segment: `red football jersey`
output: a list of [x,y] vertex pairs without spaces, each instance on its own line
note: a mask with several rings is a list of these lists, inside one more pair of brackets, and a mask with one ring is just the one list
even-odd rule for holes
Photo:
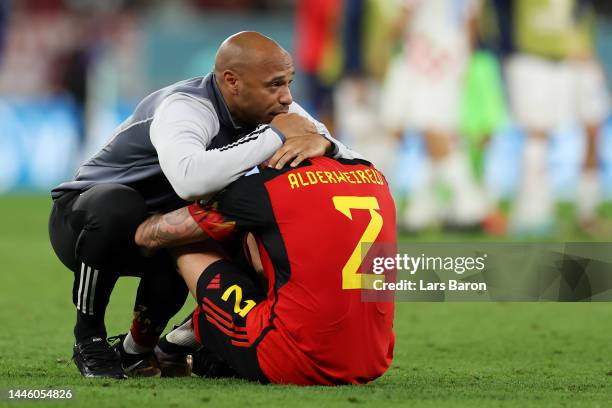
[[314,159],[296,169],[269,170],[240,179],[206,206],[191,206],[192,214],[206,232],[216,239],[224,239],[235,230],[252,231],[256,236],[268,283],[267,300],[256,305],[247,315],[247,330],[250,343],[255,347],[262,371],[273,383],[322,384],[365,383],[383,374],[391,363],[394,344],[393,326],[394,306],[393,301],[363,301],[362,292],[372,285],[361,272],[364,243],[385,243],[388,252],[394,252],[396,243],[395,208],[386,180],[373,166],[364,161],[335,160],[323,157]]

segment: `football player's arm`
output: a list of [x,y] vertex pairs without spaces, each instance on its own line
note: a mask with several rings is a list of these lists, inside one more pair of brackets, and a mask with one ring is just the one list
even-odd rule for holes
[[168,97],[161,103],[156,112],[150,128],[151,141],[157,152],[161,168],[175,191],[182,199],[189,201],[200,199],[220,190],[271,156],[283,143],[285,136],[270,126],[261,126],[255,131],[232,144],[219,149],[206,150],[214,136],[218,133],[220,124],[210,101],[178,93]]
[[141,224],[136,231],[135,240],[136,244],[143,248],[146,253],[152,253],[162,248],[167,248],[179,246],[201,241],[207,239],[208,237],[191,215],[188,207],[184,207],[169,213],[152,215]]
[[150,217],[139,226],[136,232],[135,241],[147,253],[151,253],[162,248],[168,248],[181,246],[209,239],[217,241],[223,241],[229,239],[235,232],[256,231],[269,223],[271,219],[266,193],[261,184],[256,179],[258,175],[252,175],[244,178],[234,183],[227,189],[219,193],[208,203],[197,202],[166,214],[157,214]]
[[478,45],[479,38],[480,32],[481,16],[482,12],[483,4],[481,0],[470,0],[467,5],[468,8],[467,13],[467,18],[465,24],[465,32],[467,33],[468,41],[471,50],[475,50]]

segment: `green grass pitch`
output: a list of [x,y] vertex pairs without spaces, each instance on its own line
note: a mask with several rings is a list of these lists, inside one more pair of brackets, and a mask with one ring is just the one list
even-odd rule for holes
[[[55,258],[48,242],[46,225],[50,199],[38,196],[0,197],[0,289],[0,406],[11,406],[136,407],[251,406],[405,406],[440,407],[573,406],[606,407],[612,403],[612,304],[510,303],[398,303],[395,324],[397,341],[394,362],[387,375],[366,386],[323,387],[264,386],[237,380],[209,380],[198,378],[129,380],[123,381],[81,379],[70,360],[74,313],[70,298],[71,275]],[[137,281],[133,278],[121,278],[113,295],[107,317],[109,334],[127,331],[131,318],[131,308]],[[73,389],[74,400],[62,403],[46,402],[17,403],[6,400],[7,389],[59,389]]]

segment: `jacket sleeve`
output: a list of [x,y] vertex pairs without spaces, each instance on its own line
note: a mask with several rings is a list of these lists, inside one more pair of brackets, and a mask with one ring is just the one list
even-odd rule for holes
[[219,121],[210,101],[179,93],[171,95],[162,102],[156,111],[150,129],[151,141],[157,151],[161,168],[175,191],[182,199],[190,201],[200,199],[225,187],[271,156],[283,143],[284,137],[268,125],[264,125],[230,145],[218,149],[206,150],[219,129]]

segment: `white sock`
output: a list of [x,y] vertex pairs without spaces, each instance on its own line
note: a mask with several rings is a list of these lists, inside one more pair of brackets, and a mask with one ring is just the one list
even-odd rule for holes
[[548,140],[530,137],[525,142],[522,161],[523,173],[521,183],[513,210],[512,219],[513,226],[518,229],[541,227],[551,222],[553,217],[554,205],[551,186],[548,173]]
[[441,214],[441,207],[437,201],[432,184],[432,174],[431,165],[428,160],[422,167],[423,172],[421,182],[407,197],[408,204],[400,218],[403,226],[408,229],[414,231],[422,230],[438,222]]
[[181,346],[190,348],[195,349],[199,348],[200,346],[195,337],[191,322],[191,319],[190,319],[166,335],[166,340],[170,343]]
[[582,221],[587,221],[595,219],[597,207],[600,200],[600,187],[598,175],[596,170],[588,170],[582,173],[579,185],[577,201],[577,208],[579,219]]
[[154,349],[151,347],[147,347],[137,344],[130,333],[132,332],[128,332],[123,342],[123,347],[125,351],[129,354],[138,354],[151,352]]
[[455,150],[442,160],[437,163],[435,170],[436,177],[442,182],[446,184],[452,193],[452,203],[449,215],[450,220],[461,225],[467,225],[477,223],[485,217],[490,205],[483,190],[477,183],[466,156],[461,151]]

